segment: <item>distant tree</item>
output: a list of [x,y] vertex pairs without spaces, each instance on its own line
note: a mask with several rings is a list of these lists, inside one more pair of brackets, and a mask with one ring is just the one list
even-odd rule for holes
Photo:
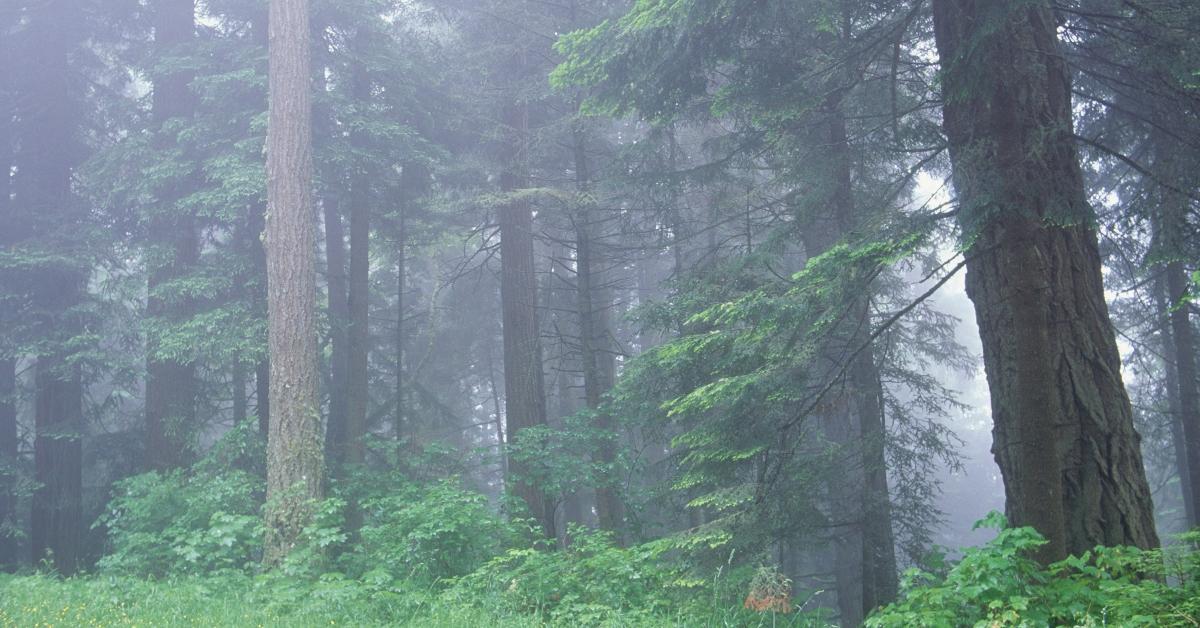
[[[190,159],[180,155],[184,172],[170,178],[168,184],[157,191],[158,206],[149,218],[147,262],[149,267],[147,316],[172,323],[192,314],[191,299],[176,284],[198,261],[199,247],[194,215],[178,201],[191,191],[196,179]],[[152,334],[148,340],[146,367],[146,463],[152,469],[169,469],[185,464],[190,443],[196,431],[196,363],[187,355],[161,356],[159,339]],[[156,125],[154,147],[163,152],[177,150],[178,143],[174,139],[193,111],[194,96],[189,87],[193,73],[172,68],[155,76],[153,83],[153,118]],[[194,39],[195,21],[195,0],[160,0],[153,5],[155,50],[161,61],[185,58]]]
[[81,1],[55,0],[27,5],[16,45],[21,59],[18,146],[13,184],[16,219],[5,227],[14,233],[12,253],[23,258],[23,292],[28,296],[28,314],[34,335],[35,375],[35,480],[39,483],[32,502],[31,539],[33,561],[50,560],[58,572],[71,575],[79,568],[83,549],[82,490],[83,384],[76,341],[84,331],[81,307],[91,269],[82,244],[85,211],[72,186],[72,174],[84,157],[81,124],[84,111],[77,63],[86,34]]

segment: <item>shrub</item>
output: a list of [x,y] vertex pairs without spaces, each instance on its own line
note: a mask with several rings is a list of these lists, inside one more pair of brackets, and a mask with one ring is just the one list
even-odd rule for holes
[[165,474],[153,472],[128,478],[115,485],[115,495],[95,525],[106,529],[110,551],[97,565],[101,571],[154,578],[228,570],[246,571],[255,566],[261,553],[262,532],[259,512],[262,490],[260,479],[240,471],[228,471],[219,474],[199,473],[191,476],[177,471]]
[[1043,568],[1030,557],[1033,550],[1046,542],[1033,528],[1004,528],[1003,516],[995,512],[977,525],[1001,528],[996,538],[982,548],[973,548],[942,578],[916,569],[905,573],[902,600],[875,613],[866,623],[870,627],[912,626],[945,627],[960,626],[1195,626],[1200,618],[1200,555],[1191,549],[1200,537],[1194,534],[1182,544],[1168,550],[1146,551],[1128,547],[1100,548]]
[[364,524],[361,530],[361,540],[350,560],[358,565],[358,572],[381,568],[400,578],[433,582],[468,574],[522,539],[521,526],[507,522],[494,512],[483,495],[463,489],[457,481],[444,481],[426,486],[403,484],[385,495],[368,498],[363,501]]
[[663,559],[655,544],[626,548],[616,547],[611,534],[573,526],[570,531],[573,542],[569,550],[549,551],[532,548],[512,549],[457,582],[446,594],[450,598],[469,601],[496,601],[508,610],[518,613],[539,613],[549,619],[574,621],[582,625],[594,625],[617,613],[627,617],[639,615],[648,616],[679,609],[681,588],[675,585],[684,572]]

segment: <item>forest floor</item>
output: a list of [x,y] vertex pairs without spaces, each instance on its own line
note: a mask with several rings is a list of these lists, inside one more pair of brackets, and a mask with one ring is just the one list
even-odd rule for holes
[[98,576],[62,579],[45,576],[0,576],[0,627],[67,627],[120,626],[155,628],[169,626],[306,627],[329,626],[394,626],[500,628],[535,626],[619,626],[642,627],[701,626],[813,626],[812,622],[797,615],[752,614],[733,608],[726,617],[695,617],[606,611],[595,616],[549,619],[531,609],[527,614],[504,611],[483,601],[457,601],[426,592],[383,588],[365,590],[359,582],[324,578],[320,582],[234,575],[158,581]]

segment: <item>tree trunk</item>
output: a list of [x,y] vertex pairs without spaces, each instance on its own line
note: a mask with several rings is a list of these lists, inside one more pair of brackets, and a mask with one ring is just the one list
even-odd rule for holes
[[[356,170],[357,174],[351,180],[349,305],[347,405],[345,463],[353,466],[365,463],[365,439],[367,432],[367,415],[369,400],[369,316],[370,280],[370,183],[364,172],[366,165],[362,164]],[[352,69],[352,92],[357,102],[365,106],[370,97],[370,83],[361,67]],[[364,139],[358,131],[350,140],[362,150]]]
[[[16,339],[0,334],[0,571],[12,571],[18,566],[18,546],[16,537],[3,532],[7,525],[16,524],[15,477],[19,442],[16,399],[16,371],[17,365],[14,347]],[[0,247],[6,251],[11,247],[16,216],[12,213],[11,194],[13,108],[9,93],[10,69],[3,66],[0,70],[0,224],[9,225],[0,235]],[[16,322],[10,320],[12,314],[4,300],[0,298],[0,325],[8,325]],[[6,45],[0,44],[0,53],[8,52]],[[0,290],[7,290],[8,286],[0,282]]]
[[[839,456],[830,478],[831,513],[834,527],[832,536],[839,615],[843,625],[859,625],[873,609],[895,600],[898,584],[885,452],[886,434],[883,421],[882,388],[870,343],[871,319],[869,292],[852,293],[867,288],[852,285],[844,306],[849,310],[842,323],[832,331],[820,356],[825,377],[836,377],[844,367],[848,385],[835,387],[846,392],[827,401],[823,415],[826,437],[837,447]],[[826,253],[842,239],[852,236],[865,218],[854,199],[853,162],[841,92],[829,98],[825,106],[826,123],[824,141],[829,150],[824,177],[827,201],[811,216],[802,235],[807,257]],[[844,365],[844,359],[865,345],[852,364]],[[850,42],[849,20],[842,37]],[[859,279],[852,274],[845,279],[851,283]]]
[[395,313],[397,318],[394,336],[394,357],[395,361],[393,434],[397,442],[402,438],[406,411],[404,371],[406,329],[404,324],[406,280],[407,217],[411,195],[408,184],[409,177],[405,176],[412,167],[406,164],[403,168],[398,209],[399,213],[396,248],[396,302]]
[[330,404],[326,427],[326,452],[331,466],[341,461],[346,439],[348,360],[349,304],[347,290],[345,241],[341,214],[334,194],[329,193],[323,201],[325,242],[327,266],[326,273],[331,350],[331,375]]
[[[866,613],[897,600],[899,586],[885,448],[887,439],[883,408],[883,389],[873,350],[869,347],[859,355],[851,369],[850,376],[860,423],[859,439],[863,452],[864,478],[863,537],[863,606]],[[854,348],[861,346],[870,330],[869,302],[863,301],[857,319],[867,323],[860,327],[862,333],[855,340]]]
[[1195,504],[1192,499],[1190,467],[1187,450],[1186,438],[1183,429],[1178,372],[1173,357],[1175,344],[1171,334],[1170,317],[1170,305],[1165,278],[1165,268],[1162,274],[1155,282],[1155,302],[1160,328],[1160,347],[1165,375],[1165,386],[1171,425],[1172,441],[1183,506],[1183,528],[1191,528],[1196,514]]
[[[502,190],[512,196],[498,209],[501,244],[501,293],[504,355],[505,413],[509,443],[519,442],[522,429],[546,425],[546,412],[537,305],[537,286],[534,259],[533,219],[530,204],[515,194],[528,185],[525,163],[527,159],[528,111],[525,103],[513,102],[506,105],[503,120],[507,127],[505,170],[501,177]],[[513,492],[525,502],[531,514],[540,524],[547,538],[556,538],[553,505],[526,464],[517,460],[509,460],[507,481]]]
[[67,343],[83,329],[75,309],[83,299],[88,270],[75,260],[67,259],[58,240],[78,226],[83,212],[71,189],[71,172],[81,156],[78,103],[71,85],[71,53],[82,28],[76,3],[59,0],[42,3],[27,10],[26,59],[38,59],[38,64],[25,68],[23,102],[31,105],[20,112],[23,135],[16,161],[14,188],[22,216],[17,227],[33,238],[28,244],[34,254],[50,253],[52,259],[31,272],[35,328],[42,348],[36,357],[35,390],[35,480],[40,484],[33,497],[31,541],[34,561],[50,560],[61,574],[73,574],[78,567],[81,533],[82,386],[78,367],[70,364]]
[[964,236],[969,243],[967,287],[978,317],[992,402],[995,455],[1004,477],[1008,515],[1014,525],[1032,525],[1049,540],[1037,557],[1047,562],[1100,545],[1158,546],[1152,506],[1129,401],[1120,375],[1120,360],[1105,299],[1097,241],[1072,134],[1070,75],[1057,48],[1055,20],[1049,2],[993,3],[974,0],[934,0],[935,39],[943,65],[944,127],[949,140]]
[[[1191,493],[1184,498],[1188,510],[1188,528],[1200,526],[1195,507],[1200,503],[1200,394],[1196,360],[1196,346],[1193,327],[1189,315],[1190,308],[1185,305],[1171,309],[1170,318],[1172,351],[1169,356],[1174,363],[1176,377],[1179,414],[1175,419],[1181,425],[1188,476],[1183,485]],[[1166,267],[1166,281],[1170,304],[1179,305],[1187,294],[1189,282],[1181,261],[1173,260]],[[1183,233],[1177,224],[1175,233]]]
[[232,411],[233,425],[239,426],[248,419],[246,386],[247,382],[245,364],[238,359],[235,359],[231,371]]
[[[1184,301],[1188,293],[1190,282],[1184,263],[1187,247],[1189,201],[1186,196],[1162,185],[1160,213],[1154,220],[1155,240],[1159,245],[1157,253],[1166,261],[1160,268],[1164,274],[1160,286],[1166,290],[1164,323],[1169,324],[1169,333],[1163,334],[1167,344],[1165,353],[1174,381],[1168,392],[1178,413],[1172,417],[1174,432],[1183,439],[1175,446],[1184,454],[1178,464],[1188,528],[1199,526],[1196,509],[1200,496],[1200,382],[1197,378],[1196,343],[1189,308]],[[1172,140],[1160,131],[1154,131],[1151,138],[1156,173],[1165,181],[1184,186],[1188,186],[1190,172],[1182,165],[1185,161],[1172,151]]]
[[77,571],[82,547],[83,522],[81,512],[82,482],[82,386],[77,368],[66,366],[66,355],[59,354],[52,356],[39,356],[35,374],[36,390],[35,413],[35,479],[40,484],[33,497],[31,525],[31,543],[34,562],[49,561],[58,573],[70,576]]
[[[159,356],[156,338],[150,337],[147,342],[145,407],[146,415],[146,462],[151,469],[169,469],[185,464],[195,421],[196,382],[194,361],[183,356],[172,358]],[[163,191],[159,200],[163,205],[150,220],[149,233],[150,241],[147,316],[154,319],[176,320],[189,314],[193,308],[187,299],[165,299],[156,293],[162,286],[180,278],[197,262],[199,252],[193,217],[175,204],[187,191],[184,184],[176,183],[172,189]],[[191,42],[194,31],[194,0],[159,0],[154,7],[155,47],[157,54],[165,57],[180,54],[179,48]],[[178,72],[157,78],[153,86],[153,116],[160,135],[156,143],[164,149],[174,144],[163,127],[171,119],[191,116],[194,101],[188,86],[191,79],[191,72]]]
[[[16,523],[16,497],[13,491],[18,460],[18,434],[16,396],[16,359],[0,357],[0,571],[13,571],[18,565],[18,546],[16,537],[5,532],[5,528]],[[7,195],[0,198],[0,204],[7,200]]]
[[598,525],[604,530],[617,531],[623,526],[624,508],[618,492],[616,432],[613,417],[602,408],[603,397],[612,388],[615,378],[615,355],[609,346],[608,314],[611,303],[601,270],[594,233],[590,174],[587,156],[587,136],[581,122],[577,122],[573,134],[578,206],[577,215],[573,218],[576,230],[577,307],[579,319],[580,348],[586,403],[595,414],[595,426],[603,435],[596,455],[603,470],[595,488]]
[[269,424],[265,564],[276,567],[292,550],[305,526],[310,522],[316,501],[323,499],[324,468],[321,425],[318,401],[318,370],[315,317],[315,219],[311,202],[312,168],[312,123],[308,1],[304,0],[271,0],[269,22],[269,69],[270,98],[267,147],[268,205],[267,231],[268,320],[270,355],[270,401],[272,410]]

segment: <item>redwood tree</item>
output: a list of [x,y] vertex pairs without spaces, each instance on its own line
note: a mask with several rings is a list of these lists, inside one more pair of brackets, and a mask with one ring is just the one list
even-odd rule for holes
[[1003,472],[1009,517],[1016,525],[1032,525],[1050,540],[1038,557],[1046,562],[1101,545],[1157,546],[1151,500],[1105,297],[1093,213],[1087,199],[1073,135],[1070,75],[1058,48],[1055,17],[1050,2],[995,3],[978,0],[934,0],[936,44],[943,64],[944,128],[950,143],[961,225],[969,245],[967,287],[978,317],[992,402],[995,456]]
[[312,111],[310,87],[309,11],[307,0],[271,0],[269,22],[269,108],[267,154],[268,199],[267,238],[268,314],[270,366],[270,415],[269,426],[265,564],[276,565],[293,549],[302,531],[311,518],[315,500],[322,499],[324,477],[323,438],[318,401],[318,368],[316,339],[315,222],[311,198],[312,172]]

